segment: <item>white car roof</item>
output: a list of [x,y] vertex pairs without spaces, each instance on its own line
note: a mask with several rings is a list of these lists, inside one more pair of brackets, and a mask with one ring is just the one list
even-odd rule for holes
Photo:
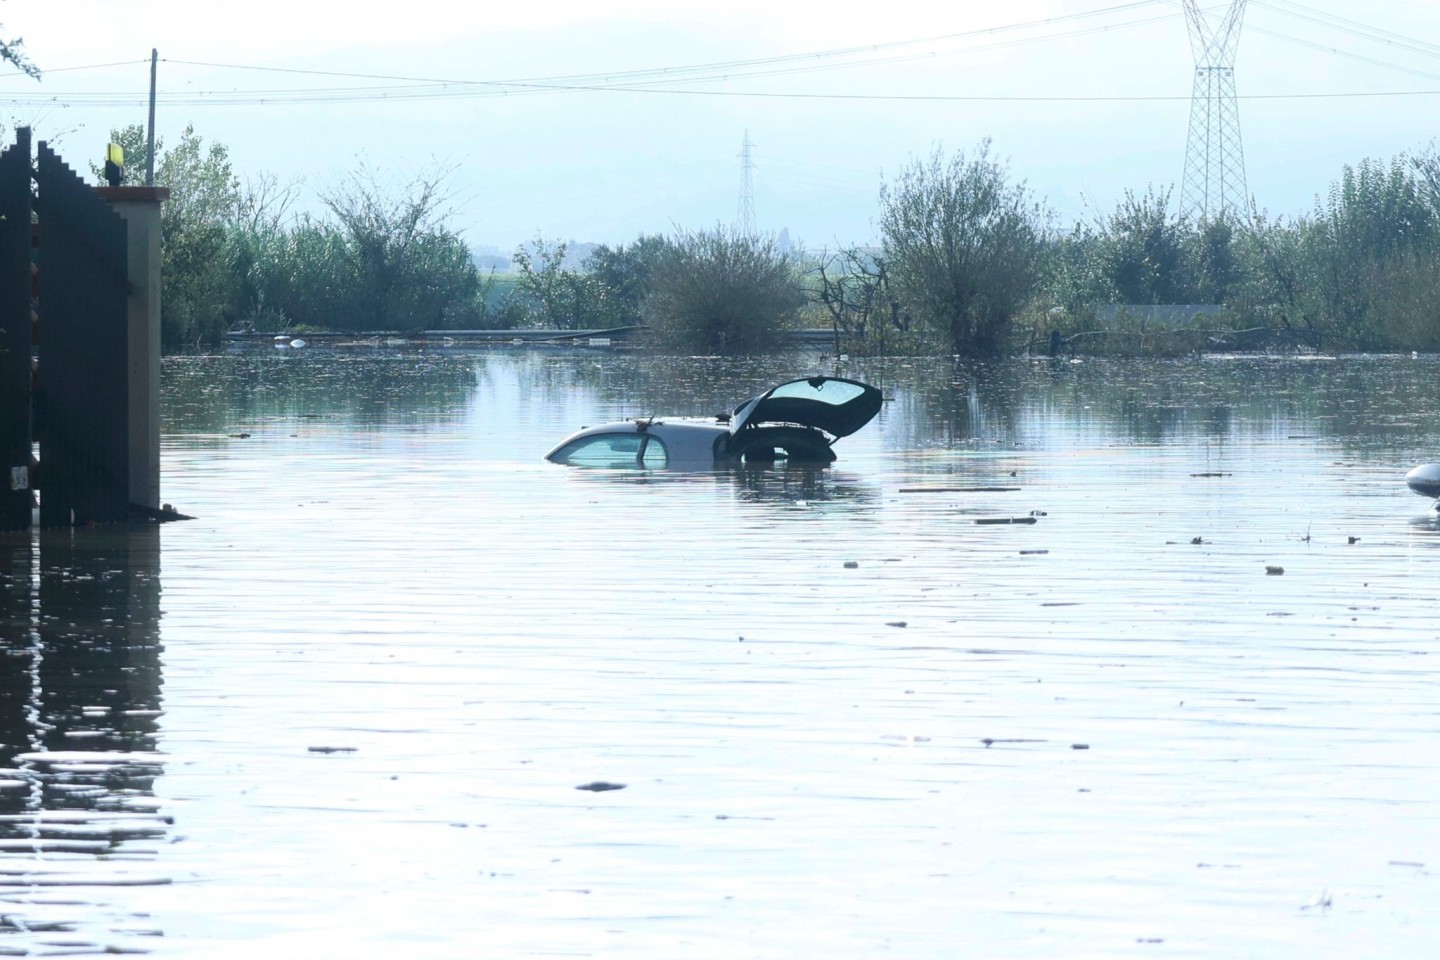
[[714,463],[716,438],[729,435],[729,427],[712,418],[663,417],[652,419],[634,419],[600,424],[584,428],[568,436],[546,455],[547,459],[576,440],[597,435],[645,432],[664,442],[671,466],[679,462],[708,466]]

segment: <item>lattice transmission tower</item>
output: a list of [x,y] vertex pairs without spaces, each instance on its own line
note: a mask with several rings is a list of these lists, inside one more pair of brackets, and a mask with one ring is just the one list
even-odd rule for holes
[[753,143],[749,140],[748,129],[745,133],[740,159],[741,163],[741,184],[735,224],[735,231],[742,236],[753,237],[756,233],[753,182],[754,163],[752,153]]
[[1234,65],[1246,0],[1232,0],[1220,21],[1213,23],[1195,0],[1183,0],[1195,63],[1195,69],[1180,212],[1194,220],[1214,219],[1230,214],[1242,215],[1249,206],[1234,71]]

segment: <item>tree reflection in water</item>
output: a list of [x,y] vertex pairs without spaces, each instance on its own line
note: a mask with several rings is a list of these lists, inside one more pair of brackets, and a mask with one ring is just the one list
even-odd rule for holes
[[169,882],[145,868],[155,856],[154,843],[168,832],[167,819],[159,815],[152,788],[162,766],[156,750],[161,707],[159,529],[115,527],[12,536],[0,540],[0,756],[0,953],[45,952],[63,944],[68,953],[131,952],[141,948],[132,938],[155,934],[114,896],[115,888]]

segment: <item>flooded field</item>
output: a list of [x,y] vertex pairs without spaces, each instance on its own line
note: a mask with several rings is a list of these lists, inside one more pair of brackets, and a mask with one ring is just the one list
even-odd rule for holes
[[[146,952],[163,957],[1057,958],[1420,957],[1440,954],[1440,617],[1440,525],[1401,478],[1416,462],[1440,460],[1440,362],[1394,358],[965,366],[926,361],[656,361],[601,352],[349,353],[305,350],[166,360],[163,498],[197,520],[131,532],[93,529],[0,541],[4,638],[0,678],[0,957]],[[544,464],[540,455],[569,430],[614,417],[717,412],[789,376],[821,371],[872,381],[891,399],[827,471],[589,472]]]

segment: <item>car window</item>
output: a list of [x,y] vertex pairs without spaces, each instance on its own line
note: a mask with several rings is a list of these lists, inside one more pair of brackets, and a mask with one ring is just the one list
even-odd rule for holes
[[864,393],[866,388],[862,385],[841,380],[818,378],[818,384],[810,380],[795,381],[774,388],[770,396],[776,398],[799,398],[839,406]]
[[648,441],[643,449],[642,458],[642,465],[647,468],[662,468],[668,465],[668,451],[665,444],[655,436],[647,436]]
[[554,455],[553,460],[558,463],[587,467],[664,467],[669,460],[664,444],[655,438],[636,432],[593,435],[577,439]]

